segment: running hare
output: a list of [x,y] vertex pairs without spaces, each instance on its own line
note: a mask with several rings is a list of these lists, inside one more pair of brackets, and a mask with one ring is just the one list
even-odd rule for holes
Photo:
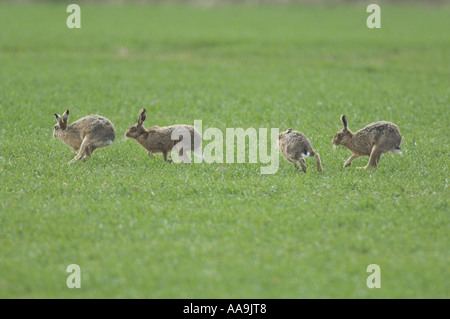
[[190,163],[190,158],[187,156],[186,151],[192,151],[198,156],[202,157],[201,147],[202,143],[202,136],[192,125],[175,125],[163,127],[155,126],[148,129],[143,128],[143,124],[146,119],[146,111],[144,107],[140,111],[137,123],[133,125],[126,131],[125,136],[129,138],[133,138],[145,148],[150,156],[154,153],[162,153],[166,162],[168,160],[166,155],[174,149],[178,152],[178,155],[183,157],[184,163]]
[[112,144],[115,138],[115,130],[113,124],[107,119],[101,116],[95,115],[90,115],[82,118],[68,125],[69,110],[66,110],[64,114],[61,116],[55,113],[54,116],[56,117],[57,123],[54,127],[53,137],[61,139],[60,140],[65,144],[73,148],[72,153],[77,155],[68,163],[72,163],[83,158],[83,156],[90,157],[95,149],[106,147]]
[[396,125],[390,122],[382,121],[372,123],[363,128],[355,133],[352,133],[348,128],[348,124],[345,115],[341,115],[341,120],[343,124],[343,129],[337,132],[334,136],[332,141],[335,146],[341,145],[353,152],[353,155],[345,162],[344,167],[350,166],[353,160],[362,156],[370,156],[369,163],[363,168],[368,169],[377,167],[381,156],[384,153],[391,152],[401,154],[400,144],[401,144],[402,137],[398,128]]
[[319,154],[314,151],[309,140],[305,135],[300,132],[289,129],[284,132],[280,133],[278,137],[278,142],[280,150],[282,154],[287,160],[295,165],[295,167],[299,167],[296,165],[299,163],[304,173],[306,173],[306,167],[305,158],[314,156],[318,172],[322,171],[322,167],[320,158]]

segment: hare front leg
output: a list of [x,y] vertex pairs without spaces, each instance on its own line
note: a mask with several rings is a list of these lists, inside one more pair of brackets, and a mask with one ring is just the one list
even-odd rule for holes
[[344,168],[349,166],[351,165],[353,160],[359,157],[360,157],[360,155],[354,154],[345,162],[345,163],[343,167],[344,167]]

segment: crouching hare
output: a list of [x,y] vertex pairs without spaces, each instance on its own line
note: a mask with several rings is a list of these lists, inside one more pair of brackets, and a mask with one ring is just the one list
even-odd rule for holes
[[81,159],[85,156],[89,158],[96,149],[106,147],[114,143],[115,135],[115,130],[113,125],[107,118],[97,115],[90,115],[82,118],[68,125],[69,110],[66,110],[62,116],[55,113],[54,116],[56,117],[57,123],[54,127],[53,137],[61,139],[60,140],[65,144],[73,148],[72,153],[76,155],[75,158],[70,161],[69,164]]
[[400,154],[402,153],[400,147],[402,137],[398,128],[396,125],[390,122],[382,121],[372,123],[363,128],[355,133],[352,133],[348,128],[348,124],[345,115],[341,115],[341,120],[343,124],[343,129],[337,132],[334,136],[332,141],[335,146],[341,145],[353,152],[353,155],[345,162],[344,167],[350,166],[353,160],[362,156],[369,156],[370,158],[368,164],[363,168],[368,169],[377,167],[382,154],[389,152]]
[[319,172],[322,171],[322,167],[320,158],[319,154],[314,151],[309,140],[305,135],[300,132],[289,129],[284,132],[280,133],[278,137],[278,142],[280,150],[282,154],[289,162],[293,163],[295,167],[299,167],[296,165],[299,163],[301,167],[303,172],[306,173],[306,167],[305,158],[314,156],[316,163],[317,169]]
[[190,159],[185,152],[189,151],[193,151],[195,155],[202,157],[201,147],[202,145],[202,136],[193,126],[181,124],[163,127],[154,126],[148,129],[144,128],[143,124],[146,119],[146,111],[144,107],[140,111],[137,123],[133,125],[126,131],[125,136],[129,138],[133,138],[147,150],[149,156],[151,156],[155,153],[162,153],[165,161],[168,161],[167,154],[174,149],[183,160],[184,163],[190,163]]

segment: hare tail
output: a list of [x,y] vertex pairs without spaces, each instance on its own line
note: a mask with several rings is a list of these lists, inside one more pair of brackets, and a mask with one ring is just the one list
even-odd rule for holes
[[310,152],[306,150],[304,150],[302,154],[301,152],[301,157],[304,158],[308,158],[310,156]]

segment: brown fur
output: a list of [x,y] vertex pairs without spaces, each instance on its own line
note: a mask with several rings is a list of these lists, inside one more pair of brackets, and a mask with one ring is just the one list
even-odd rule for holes
[[306,173],[306,167],[305,158],[314,156],[316,163],[317,169],[319,172],[322,171],[322,167],[319,154],[314,151],[309,140],[305,135],[300,132],[289,129],[284,132],[280,133],[278,137],[278,142],[280,150],[282,154],[287,160],[295,165],[295,167],[299,167],[296,165],[299,163],[301,167],[303,172]]
[[[175,125],[164,127],[155,126],[148,129],[144,128],[143,123],[146,118],[146,109],[141,109],[137,123],[133,125],[126,131],[125,136],[129,138],[133,138],[147,150],[149,157],[154,153],[162,153],[166,162],[167,160],[167,154],[175,148],[180,156],[182,156],[185,163],[191,162],[184,151],[198,151],[201,147],[201,135],[192,125]],[[187,131],[190,135],[190,145],[181,143],[183,139],[180,135],[179,139],[172,140],[172,133],[178,130],[182,133]],[[195,145],[194,140],[198,140]]]
[[355,133],[353,133],[349,130],[345,115],[341,115],[341,120],[344,128],[336,133],[333,138],[333,144],[337,146],[341,145],[353,152],[353,155],[345,162],[344,167],[350,166],[353,160],[361,156],[370,156],[369,162],[365,168],[366,169],[374,168],[378,166],[381,155],[388,152],[401,153],[400,145],[401,143],[402,137],[398,128],[396,125],[390,122],[382,121],[372,123],[363,128]]
[[89,158],[96,149],[111,145],[115,138],[115,130],[113,124],[107,119],[98,115],[90,115],[82,118],[68,125],[69,110],[65,110],[67,111],[61,116],[55,113],[55,116],[58,123],[54,127],[53,137],[60,139],[65,144],[73,148],[72,153],[77,156],[68,163],[72,163],[83,158],[85,156]]

